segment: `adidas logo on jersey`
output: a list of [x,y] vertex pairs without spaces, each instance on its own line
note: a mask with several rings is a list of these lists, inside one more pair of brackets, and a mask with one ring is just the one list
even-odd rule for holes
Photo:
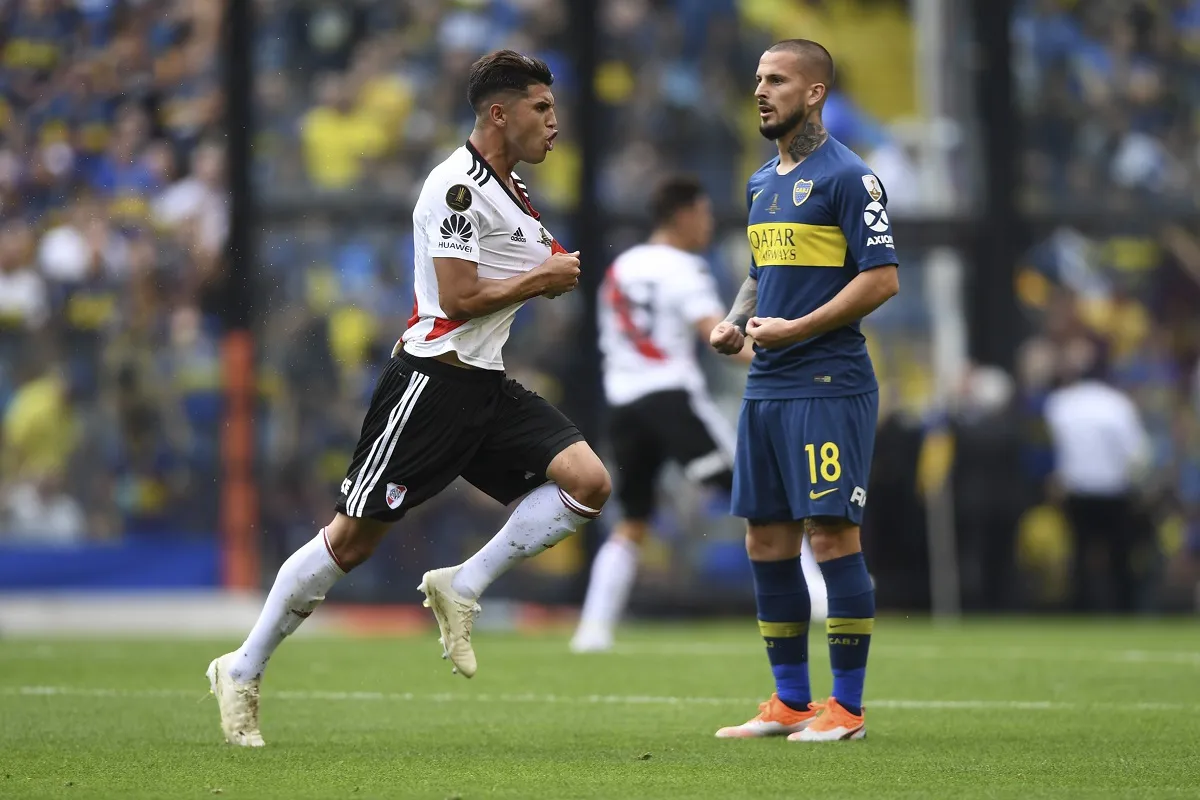
[[522,230],[519,226],[516,231],[511,235],[510,240],[514,242],[523,243],[527,242]]

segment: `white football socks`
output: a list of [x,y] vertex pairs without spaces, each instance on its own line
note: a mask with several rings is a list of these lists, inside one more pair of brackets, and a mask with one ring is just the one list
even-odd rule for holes
[[586,522],[599,516],[600,512],[578,503],[555,484],[551,483],[535,489],[517,507],[501,530],[474,555],[464,563],[452,582],[453,590],[471,600],[477,599],[490,584],[520,561],[534,556],[553,546],[573,533]]
[[281,567],[258,619],[244,643],[236,653],[228,672],[235,681],[245,682],[261,676],[270,657],[283,640],[297,629],[324,599],[327,592],[345,573],[337,563],[328,544],[324,529],[320,533],[290,556]]
[[598,635],[610,638],[615,627],[625,609],[636,574],[640,548],[635,543],[620,537],[610,536],[601,547],[594,560],[585,601],[580,617],[579,628],[581,634]]

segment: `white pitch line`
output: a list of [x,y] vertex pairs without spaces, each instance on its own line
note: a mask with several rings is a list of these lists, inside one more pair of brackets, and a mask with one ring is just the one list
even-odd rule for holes
[[[973,646],[947,646],[877,642],[872,645],[872,654],[894,661],[915,660],[1014,662],[1084,662],[1117,665],[1200,667],[1200,651],[1167,651],[1132,649],[1117,650],[1023,646],[995,647]],[[762,658],[762,644],[699,641],[682,643],[629,642],[616,644],[612,651],[592,656],[597,658],[612,657],[727,657]],[[67,650],[50,645],[39,645],[33,649],[0,651],[0,661],[33,661],[62,659]],[[531,641],[521,645],[525,654],[560,654],[566,652],[565,645]],[[88,650],[88,659],[119,660],[128,658],[128,650],[121,648],[100,651]]]
[[[1082,661],[1112,664],[1156,664],[1200,667],[1200,652],[1186,651],[1057,649],[1029,647],[944,647],[932,645],[872,644],[872,654],[898,660],[913,659],[1012,661]],[[697,642],[674,644],[637,643],[617,644],[609,654],[621,656],[728,656],[761,657],[762,646]]]
[[[471,694],[451,693],[413,693],[358,691],[323,691],[281,690],[266,694],[267,700],[314,701],[535,704],[706,706],[752,706],[760,701],[752,698],[640,695],[565,695],[538,693]],[[967,711],[1013,711],[1200,712],[1200,704],[1148,702],[1134,703],[990,700],[867,699],[867,707],[904,710]],[[132,690],[59,686],[0,686],[0,696],[84,698],[144,699],[204,697],[203,690],[167,689],[148,689]]]

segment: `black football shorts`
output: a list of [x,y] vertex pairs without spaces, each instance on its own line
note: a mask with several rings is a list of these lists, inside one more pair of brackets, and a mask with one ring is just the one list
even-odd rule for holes
[[398,521],[405,513],[433,497],[460,476],[502,504],[508,504],[547,481],[546,472],[553,458],[573,443],[585,440],[574,424],[546,400],[498,371],[465,369],[428,358],[420,358],[402,351],[389,361],[377,383],[350,468],[342,484],[336,510],[346,515],[386,521]]
[[658,476],[666,461],[676,461],[690,480],[729,491],[732,485],[732,456],[729,443],[733,436],[731,431],[723,434],[715,428],[726,424],[713,409],[707,409],[707,401],[681,389],[656,392],[642,397],[626,405],[614,407],[610,413],[609,432],[617,468],[615,475],[618,496],[625,518],[633,520],[648,520],[654,510]]

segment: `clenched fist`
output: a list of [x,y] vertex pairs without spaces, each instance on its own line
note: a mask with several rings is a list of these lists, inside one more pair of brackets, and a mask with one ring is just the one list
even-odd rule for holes
[[580,274],[580,266],[579,251],[571,253],[554,253],[544,262],[536,268],[543,273],[548,283],[542,293],[543,296],[552,299],[571,291],[577,287]]
[[745,336],[739,328],[727,321],[721,321],[712,331],[710,335],[710,344],[716,351],[725,355],[736,355],[742,351],[745,341]]

